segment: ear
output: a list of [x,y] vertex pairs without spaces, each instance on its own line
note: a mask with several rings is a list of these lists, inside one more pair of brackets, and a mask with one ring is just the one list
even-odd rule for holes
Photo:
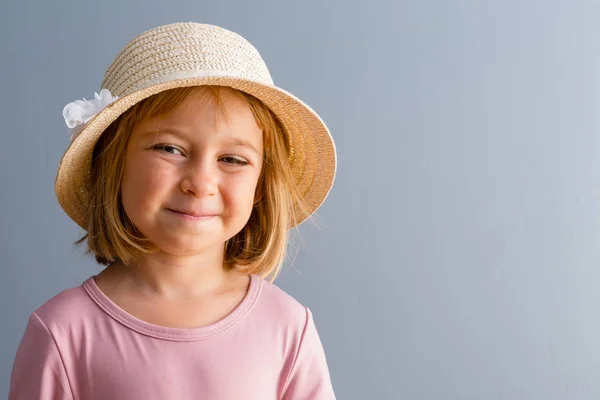
[[255,191],[253,206],[255,206],[260,202],[263,197],[263,190],[262,186],[259,181],[259,183]]
[[255,206],[259,203],[262,198],[262,193],[259,194],[258,191],[255,195],[255,200],[254,198],[253,206]]

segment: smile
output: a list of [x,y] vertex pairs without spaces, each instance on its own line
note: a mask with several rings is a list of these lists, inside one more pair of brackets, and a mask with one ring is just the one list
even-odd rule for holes
[[170,209],[167,209],[168,211],[177,216],[184,219],[192,221],[200,221],[209,220],[214,218],[218,216],[218,214],[202,213],[204,214],[193,214],[179,211]]

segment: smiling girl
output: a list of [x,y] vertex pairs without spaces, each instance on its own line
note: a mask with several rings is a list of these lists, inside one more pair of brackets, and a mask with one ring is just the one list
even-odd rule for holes
[[77,287],[64,290],[31,314],[15,359],[9,398],[16,399],[237,399],[335,399],[326,360],[311,311],[273,284],[283,262],[289,229],[307,219],[323,202],[333,183],[336,164],[335,148],[327,127],[314,111],[294,96],[273,85],[268,70],[255,48],[239,35],[216,26],[193,23],[179,23],[159,27],[137,36],[122,50],[107,71],[100,92],[93,100],[79,100],[65,106],[64,116],[73,138],[60,164],[56,181],[57,199],[69,217],[87,232],[80,241],[105,269]]

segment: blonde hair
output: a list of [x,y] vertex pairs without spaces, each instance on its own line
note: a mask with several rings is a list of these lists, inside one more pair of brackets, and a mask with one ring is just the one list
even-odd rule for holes
[[299,193],[289,160],[290,146],[284,127],[269,108],[256,98],[246,93],[226,87],[212,86],[199,86],[195,87],[178,88],[159,93],[140,102],[124,113],[104,131],[94,149],[89,180],[89,202],[85,221],[87,233],[76,244],[87,240],[87,252],[94,255],[97,262],[105,266],[119,259],[126,264],[136,258],[159,250],[139,232],[128,217],[121,202],[121,187],[127,143],[136,124],[144,119],[168,114],[190,96],[197,96],[202,105],[214,101],[218,110],[225,112],[221,95],[223,91],[229,91],[245,99],[263,133],[264,152],[262,169],[257,183],[255,204],[248,221],[242,230],[224,244],[225,268],[237,268],[246,274],[257,274],[273,281],[279,273],[285,257],[289,227],[295,225],[296,213],[304,213],[306,208]]

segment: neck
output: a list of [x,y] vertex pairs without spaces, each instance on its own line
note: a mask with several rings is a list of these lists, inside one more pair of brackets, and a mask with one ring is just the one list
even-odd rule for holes
[[202,296],[219,290],[225,283],[232,271],[227,271],[223,265],[224,257],[223,250],[186,257],[175,256],[162,252],[148,255],[132,262],[126,266],[119,262],[115,263],[125,274],[124,279],[146,294],[162,297],[168,299],[182,299]]

